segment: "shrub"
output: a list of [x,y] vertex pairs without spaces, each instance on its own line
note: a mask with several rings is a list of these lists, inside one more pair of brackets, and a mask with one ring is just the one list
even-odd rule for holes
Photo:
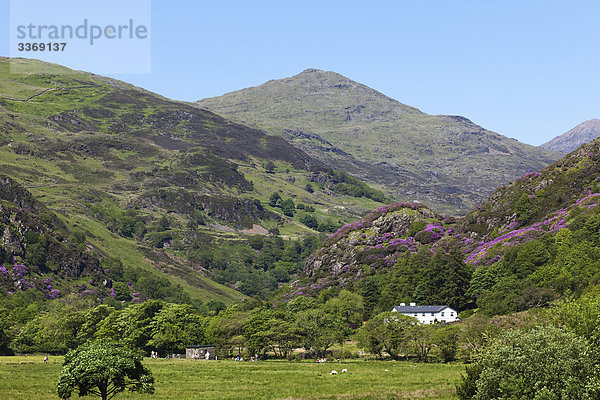
[[[467,375],[457,387],[457,391],[461,399],[474,399],[478,400],[497,399],[554,399],[571,400],[600,398],[600,375],[596,354],[586,339],[555,327],[541,325],[526,333],[518,330],[510,331],[497,341],[482,355],[477,367],[473,367],[471,371],[467,370]],[[482,369],[477,377],[477,368]],[[472,380],[476,380],[475,387]]]

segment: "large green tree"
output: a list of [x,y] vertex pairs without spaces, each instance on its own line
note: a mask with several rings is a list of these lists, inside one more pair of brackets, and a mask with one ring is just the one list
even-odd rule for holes
[[189,305],[173,304],[167,304],[164,308],[157,313],[150,324],[152,338],[148,342],[148,346],[153,347],[163,354],[176,353],[184,353],[186,345],[196,345],[205,343],[204,318],[196,314]]
[[345,338],[345,334],[346,326],[344,320],[341,316],[329,313],[322,307],[299,312],[296,317],[295,322],[297,329],[303,340],[305,349],[312,349],[317,356],[324,356],[329,348],[336,343],[341,343]]
[[457,388],[461,399],[489,400],[494,399],[560,399],[565,400],[596,399],[600,398],[600,371],[595,351],[586,339],[555,327],[539,326],[527,333],[517,330],[509,331],[499,340],[493,344],[477,363],[477,368],[469,368],[466,376]]
[[429,263],[422,271],[423,296],[429,304],[443,304],[459,310],[464,310],[471,301],[466,294],[469,287],[472,272],[469,266],[465,265],[463,253],[460,246],[456,243],[450,243],[445,246],[440,246]]
[[384,350],[392,359],[398,360],[404,354],[408,353],[409,346],[411,342],[408,334],[414,325],[418,324],[418,319],[396,312],[385,312],[377,315],[360,328],[357,336],[360,348],[381,356]]
[[89,342],[70,352],[65,356],[62,369],[57,386],[57,394],[62,399],[69,399],[73,391],[77,391],[79,396],[95,395],[104,400],[108,400],[126,389],[142,393],[154,393],[154,380],[150,371],[142,364],[140,356],[133,351],[118,343],[106,341]]
[[96,337],[117,340],[122,340],[129,346],[142,349],[149,351],[151,346],[147,346],[149,341],[152,337],[152,328],[151,323],[155,317],[165,306],[164,302],[157,300],[151,300],[138,304],[112,313],[100,323]]

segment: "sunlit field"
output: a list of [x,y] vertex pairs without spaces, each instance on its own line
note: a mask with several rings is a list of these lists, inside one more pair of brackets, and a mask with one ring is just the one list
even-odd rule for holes
[[[147,359],[143,362],[151,369],[155,378],[155,395],[124,393],[117,395],[114,399],[152,399],[156,400],[177,399],[411,399],[422,398],[455,399],[454,386],[464,368],[462,365],[432,364],[420,364],[397,362],[358,361],[323,363],[269,361],[261,362],[208,361],[200,360],[157,360]],[[56,399],[55,386],[61,369],[62,357],[51,357],[47,364],[43,363],[42,356],[0,357],[0,398],[4,400],[15,399]],[[339,375],[329,375],[332,370],[338,371]],[[347,373],[341,373],[342,369],[348,369]],[[74,400],[79,397],[74,393]]]

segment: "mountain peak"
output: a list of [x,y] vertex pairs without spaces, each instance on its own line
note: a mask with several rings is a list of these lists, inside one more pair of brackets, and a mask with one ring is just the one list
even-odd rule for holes
[[377,185],[381,185],[402,200],[419,201],[440,211],[457,215],[473,207],[496,187],[528,172],[537,170],[557,159],[558,155],[536,147],[526,145],[489,131],[460,116],[429,115],[389,97],[374,89],[334,72],[309,68],[294,76],[270,81],[258,86],[199,101],[199,105],[240,123],[250,123],[273,134],[282,136],[314,157],[335,168]]
[[308,68],[304,70],[299,74],[308,74],[317,73],[321,73],[325,72],[325,71],[313,68]]
[[541,145],[540,147],[550,150],[568,153],[578,148],[583,144],[588,143],[597,138],[600,137],[600,119],[590,119],[578,125],[562,135],[556,137],[548,142]]
[[[341,89],[347,89],[360,87],[360,88],[369,90],[375,92],[375,90],[352,80],[343,75],[333,71],[328,71],[311,68],[307,68],[298,74],[284,79],[271,81],[277,83],[284,83],[307,87],[307,86],[330,87]],[[345,86],[335,86],[335,85],[343,84]]]

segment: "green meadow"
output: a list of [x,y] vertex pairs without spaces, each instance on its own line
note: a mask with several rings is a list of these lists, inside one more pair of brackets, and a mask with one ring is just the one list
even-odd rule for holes
[[[356,361],[320,363],[275,361],[253,362],[145,359],[144,363],[151,369],[155,379],[155,395],[122,392],[115,399],[183,400],[200,399],[422,399],[455,399],[454,386],[465,367],[459,364],[419,364],[404,362]],[[50,357],[49,364],[42,363],[42,356],[0,357],[0,398],[7,400],[17,399],[40,400],[56,399],[55,386],[61,369],[62,357]],[[341,371],[346,367],[347,373],[336,375],[328,375],[331,370]]]

